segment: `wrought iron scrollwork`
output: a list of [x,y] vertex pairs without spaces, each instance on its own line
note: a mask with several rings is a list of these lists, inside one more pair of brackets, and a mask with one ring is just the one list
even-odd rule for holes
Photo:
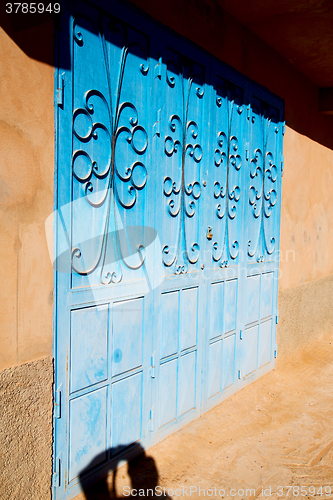
[[[268,238],[265,222],[269,220],[271,216],[277,201],[277,186],[278,170],[274,161],[274,156],[272,152],[268,150],[268,140],[270,129],[273,128],[273,117],[266,118],[267,109],[265,108],[261,114],[261,123],[263,138],[262,142],[263,146],[263,150],[255,148],[253,157],[250,161],[250,172],[249,203],[253,219],[258,220],[257,229],[257,233],[254,238],[248,240],[248,256],[252,258],[258,251],[260,254],[259,245],[261,238],[263,242],[263,253],[270,255],[274,252],[275,246],[275,236]],[[257,261],[261,263],[264,259],[264,255],[257,255]],[[253,114],[252,123],[259,118]],[[276,134],[279,130],[279,128],[275,126],[274,130]],[[257,183],[253,182],[257,178]]]
[[[177,154],[181,156],[181,179],[178,183],[167,175],[164,179],[163,192],[167,200],[167,211],[171,217],[179,219],[176,245],[173,253],[168,245],[162,246],[162,259],[165,266],[170,267],[174,266],[175,274],[186,274],[188,269],[188,264],[197,264],[200,254],[200,245],[196,242],[192,242],[189,247],[186,232],[186,220],[194,217],[197,207],[197,202],[201,195],[202,188],[199,180],[186,184],[186,156],[190,157],[195,163],[200,164],[203,156],[203,151],[198,139],[198,124],[193,120],[189,119],[189,102],[192,88],[195,80],[200,80],[198,75],[193,74],[193,62],[186,58],[180,56],[178,63],[167,62],[166,81],[170,88],[174,88],[176,84],[176,77],[171,74],[172,67],[179,76],[179,83],[182,89],[183,105],[183,116],[181,117],[176,114],[170,115],[168,126],[170,132],[164,139],[164,151],[167,158]],[[205,90],[202,83],[195,88],[195,94],[198,99],[203,98]]]
[[[83,186],[87,203],[94,209],[106,206],[106,214],[100,248],[93,265],[87,269],[83,269],[77,264],[82,263],[82,250],[77,246],[72,249],[72,268],[74,272],[82,276],[88,276],[100,267],[100,281],[104,284],[116,283],[122,280],[122,271],[119,263],[119,271],[105,272],[105,260],[108,244],[108,236],[112,222],[115,239],[115,249],[118,263],[123,262],[129,269],[139,269],[145,261],[144,247],[140,244],[137,250],[139,257],[139,263],[135,266],[129,264],[124,257],[118,232],[118,222],[116,216],[110,221],[111,213],[116,214],[116,207],[121,207],[126,210],[133,208],[137,201],[138,192],[145,187],[148,175],[144,160],[138,159],[144,155],[148,147],[148,138],[147,131],[140,123],[138,111],[133,102],[121,101],[122,89],[125,69],[129,52],[133,47],[141,52],[145,62],[138,65],[138,70],[144,78],[149,72],[148,55],[144,47],[138,43],[128,43],[127,27],[114,18],[101,17],[98,28],[91,19],[84,18],[84,23],[90,23],[99,39],[102,48],[103,60],[107,77],[107,97],[97,89],[91,89],[86,92],[83,106],[74,110],[73,115],[73,134],[83,146],[79,149],[75,150],[72,157],[72,176]],[[122,31],[123,37],[120,62],[114,102],[112,96],[109,61],[104,25],[108,18],[110,30]],[[98,140],[100,134],[105,134],[108,151],[108,162],[102,166],[97,159],[92,156],[82,147],[94,140]],[[122,170],[116,159],[117,143],[121,137],[125,141],[138,158]],[[102,123],[94,120],[96,99],[103,106],[108,118],[107,123]],[[84,37],[75,18],[73,30],[73,40],[79,47],[83,47],[85,43]],[[95,198],[99,192],[95,188],[95,184],[98,179],[105,179],[105,189],[101,190],[99,199]],[[85,135],[78,130],[77,121],[84,118],[88,124]],[[123,198],[118,188],[119,183],[127,187],[127,201]],[[86,163],[85,175],[81,175],[79,165]]]
[[[213,242],[213,250],[212,257],[215,262],[219,262],[220,267],[228,267],[229,263],[229,258],[233,260],[237,258],[239,251],[239,243],[237,239],[231,241],[229,226],[231,221],[236,218],[239,203],[241,195],[241,189],[239,184],[232,184],[231,169],[237,172],[241,169],[242,163],[242,159],[239,148],[238,138],[232,134],[234,113],[236,112],[240,115],[243,111],[243,107],[236,95],[236,90],[231,85],[227,91],[218,86],[219,93],[223,95],[227,100],[227,114],[226,118],[227,124],[226,131],[219,131],[217,134],[217,145],[214,154],[214,164],[217,169],[225,169],[225,180],[223,184],[215,179],[213,189],[213,195],[216,202],[215,214],[219,221],[224,221],[224,232],[220,246],[217,240]],[[221,108],[223,101],[221,96],[216,96],[216,107]]]

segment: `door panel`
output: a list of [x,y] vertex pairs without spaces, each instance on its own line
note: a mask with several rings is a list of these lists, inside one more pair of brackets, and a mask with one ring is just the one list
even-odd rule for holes
[[197,355],[196,351],[192,351],[185,354],[180,357],[180,364],[179,369],[180,373],[179,396],[179,415],[183,415],[189,411],[195,409],[196,401],[196,394],[197,362]]
[[104,474],[122,460],[166,437],[274,366],[276,333],[283,106],[281,101],[202,51],[116,0],[105,11],[96,0],[95,5],[77,1],[74,13],[63,11],[57,87],[64,82],[56,117],[57,139],[56,289],[54,498],[71,499],[80,491],[81,483]]
[[264,273],[261,278],[261,293],[260,302],[261,306],[260,308],[261,318],[265,318],[273,315],[273,310],[272,312],[273,305],[274,283],[274,275],[273,271],[268,273]]
[[254,325],[246,328],[244,332],[244,346],[246,355],[243,364],[243,377],[247,377],[249,375],[253,373],[257,370],[258,352],[258,333],[259,329],[258,325]]
[[161,322],[162,326],[161,335],[161,343],[160,358],[162,359],[175,354],[178,352],[179,332],[180,325],[179,320],[179,300],[180,295],[179,291],[174,291],[165,293],[162,295],[161,306]]
[[223,354],[222,371],[223,369],[222,378],[222,390],[229,388],[234,384],[236,376],[235,375],[235,351],[236,335],[235,333],[228,336],[223,339]]
[[260,328],[259,335],[259,345],[258,360],[259,368],[267,364],[271,361],[271,350],[272,352],[271,346],[272,342],[271,338],[272,326],[272,321],[271,319],[260,324]]
[[246,325],[256,322],[258,322],[259,318],[259,307],[260,285],[260,274],[248,276],[247,281],[247,305],[246,312],[247,310],[246,321]]
[[98,464],[106,460],[107,456],[107,428],[106,424],[107,406],[107,387],[102,388],[83,395],[71,400],[69,406],[69,481],[73,480],[84,470],[88,467],[92,457],[98,457]]
[[221,361],[222,357],[222,339],[219,339],[209,344],[209,363],[208,396],[209,398],[218,394],[221,392],[222,370],[222,365]]
[[178,375],[178,366],[179,362],[178,358],[174,358],[161,363],[160,369],[160,393],[163,396],[159,398],[159,426],[160,428],[169,423],[176,420],[177,416]]
[[225,283],[225,290],[224,313],[224,333],[230,332],[236,329],[237,296],[237,292],[238,284],[236,279],[232,280],[227,280]]
[[143,356],[144,322],[143,323],[144,313],[144,298],[137,298],[132,300],[116,302],[113,306],[112,322],[113,344],[113,364],[112,375],[115,376],[135,369],[142,368]]
[[73,393],[79,390],[86,389],[100,382],[106,381],[108,377],[108,361],[107,357],[108,333],[108,307],[104,305],[85,308],[71,311],[70,366],[70,392]]
[[112,413],[111,436],[111,445],[114,450],[120,445],[127,445],[140,440],[142,433],[142,414],[143,392],[143,381],[142,370],[133,375],[121,379],[113,384],[112,389]]

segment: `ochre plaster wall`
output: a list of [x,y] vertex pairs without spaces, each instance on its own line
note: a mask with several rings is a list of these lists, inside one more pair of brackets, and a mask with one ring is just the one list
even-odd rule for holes
[[280,273],[279,289],[282,291],[307,282],[323,278],[333,273],[333,261],[332,257],[333,243],[333,207],[332,198],[333,176],[333,151],[298,133],[287,126],[284,141],[285,170],[282,189]]
[[[54,67],[31,58],[0,27],[0,92],[2,104],[0,108],[0,304],[0,370],[18,364],[44,356],[52,353],[53,272],[47,249],[44,225],[46,217],[53,211],[54,175],[54,108],[53,104],[54,82]],[[25,31],[26,43],[47,44],[53,56],[53,27],[49,25],[47,33],[44,26]]]
[[324,278],[313,281],[284,290],[280,290],[279,297],[279,320],[277,336],[278,354],[277,359],[277,363],[283,363],[288,361],[298,351],[314,343],[320,338],[333,333],[333,310],[332,306],[333,290],[333,274]]

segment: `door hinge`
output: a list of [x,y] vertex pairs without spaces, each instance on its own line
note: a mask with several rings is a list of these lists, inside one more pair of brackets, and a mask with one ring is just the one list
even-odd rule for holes
[[160,137],[160,130],[161,114],[161,109],[158,109],[157,112],[157,120],[154,125],[155,132],[158,137]]
[[154,76],[155,78],[159,78],[161,81],[161,74],[162,62],[162,58],[161,55],[158,59],[158,62],[154,69]]
[[153,430],[153,410],[150,410],[149,428],[149,431],[152,432]]
[[277,346],[275,346],[274,354],[274,358],[277,358]]
[[247,107],[247,119],[250,120],[251,116],[251,107],[249,104]]
[[282,154],[281,159],[281,170],[283,176],[284,170],[284,157]]
[[60,487],[60,478],[61,462],[61,458],[57,457],[59,458],[56,458],[54,463],[53,480],[53,486],[56,487]]
[[279,312],[277,309],[276,316],[276,324],[278,324],[279,318]]
[[56,91],[56,101],[59,107],[63,108],[64,102],[64,94],[65,78],[64,73],[63,73],[59,75],[58,80],[58,87]]
[[241,379],[241,370],[238,370],[238,379]]
[[155,378],[155,367],[154,360],[154,356],[155,355],[151,356],[151,365],[150,370],[151,378]]
[[61,388],[55,391],[54,406],[54,410],[55,418],[61,418]]
[[282,134],[284,137],[285,133],[285,120],[282,124]]

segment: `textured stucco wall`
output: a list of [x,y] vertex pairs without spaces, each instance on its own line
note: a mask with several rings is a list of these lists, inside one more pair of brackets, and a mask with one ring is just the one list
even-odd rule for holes
[[0,372],[0,475],[0,499],[5,500],[47,500],[51,498],[52,448],[52,396],[53,365],[51,356],[43,359],[7,369]]
[[291,288],[279,292],[279,320],[277,337],[278,347],[278,362],[286,361],[295,354],[295,352],[305,347],[314,343],[318,338],[331,334],[333,339],[333,309],[332,305],[333,291],[333,275],[327,277]]
[[[2,104],[0,110],[0,308],[0,370],[18,364],[52,354],[53,271],[47,249],[44,224],[46,217],[53,211],[54,173],[54,108],[53,104],[54,82],[54,67],[31,58],[18,46],[0,26],[0,92]],[[45,25],[25,31],[25,47],[35,44],[46,44],[53,56],[53,30],[51,25],[46,33]]]
[[[280,273],[279,291],[288,289],[300,284],[325,277],[333,273],[333,261],[332,257],[333,245],[333,208],[332,197],[333,175],[333,151],[326,147],[298,133],[287,126],[284,141],[285,170],[282,188]],[[320,314],[320,310],[313,310],[314,314]],[[333,290],[331,289],[331,300],[333,300]]]

